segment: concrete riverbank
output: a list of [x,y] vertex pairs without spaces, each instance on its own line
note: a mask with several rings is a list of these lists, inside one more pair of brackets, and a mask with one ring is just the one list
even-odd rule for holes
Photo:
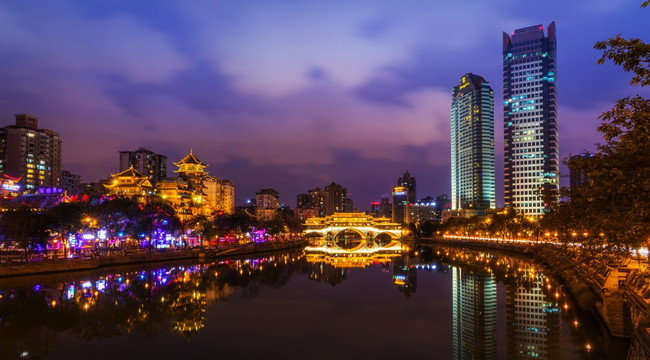
[[201,261],[225,257],[242,256],[289,249],[303,246],[307,243],[300,241],[287,242],[245,246],[234,248],[212,249],[197,249],[178,251],[156,252],[141,252],[133,254],[121,255],[101,256],[90,259],[64,259],[0,264],[0,278],[66,272],[85,271],[108,267],[135,264],[189,260]]

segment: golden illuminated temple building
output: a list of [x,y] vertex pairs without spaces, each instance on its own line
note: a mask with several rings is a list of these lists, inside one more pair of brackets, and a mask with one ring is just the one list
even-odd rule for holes
[[154,189],[150,181],[149,177],[143,175],[132,167],[116,174],[112,174],[107,184],[104,185],[110,195],[122,196],[131,198],[135,198],[139,201],[143,201],[148,196],[154,194]]
[[179,161],[173,163],[179,168],[175,172],[179,177],[165,179],[156,183],[154,188],[149,178],[136,170],[132,166],[128,169],[110,177],[106,186],[110,195],[124,196],[144,201],[145,196],[155,194],[168,201],[173,206],[181,220],[186,220],[199,215],[210,216],[219,212],[230,214],[234,213],[234,186],[231,180],[223,180],[210,176],[204,169],[209,165],[200,161],[191,150],[189,154]]

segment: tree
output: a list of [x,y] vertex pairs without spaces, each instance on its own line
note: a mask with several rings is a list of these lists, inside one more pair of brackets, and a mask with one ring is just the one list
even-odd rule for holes
[[47,210],[45,214],[47,226],[50,230],[59,233],[59,241],[62,245],[64,258],[67,258],[68,249],[67,244],[68,235],[75,232],[78,230],[81,223],[83,204],[77,201],[72,202],[62,203]]
[[[600,116],[601,123],[597,129],[603,135],[604,143],[597,146],[598,151],[592,156],[570,159],[566,162],[571,170],[584,172],[588,181],[584,184],[562,194],[570,196],[570,201],[553,208],[549,218],[558,225],[567,224],[565,238],[571,231],[571,236],[576,237],[582,235],[581,239],[588,244],[595,245],[605,244],[615,251],[635,249],[646,244],[650,238],[650,101],[639,95],[618,100],[613,108]],[[610,61],[623,67],[623,71],[634,73],[630,84],[643,87],[650,85],[650,45],[637,38],[627,40],[618,35],[616,37],[596,43],[594,48],[603,51],[603,55],[596,63],[601,64]],[[641,6],[645,8],[650,2],[646,0]]]
[[0,227],[4,235],[9,238],[18,243],[21,248],[23,248],[26,262],[28,259],[29,248],[38,245],[42,245],[47,253],[47,243],[48,235],[45,218],[41,213],[36,210],[26,206],[22,206],[15,209],[6,210],[0,219]]
[[150,196],[145,199],[145,202],[138,205],[140,211],[136,216],[136,228],[148,236],[148,248],[151,253],[156,238],[154,237],[156,230],[171,232],[175,231],[174,225],[180,223],[174,218],[177,216],[175,211],[168,201],[165,200],[156,196]]
[[217,229],[215,225],[213,220],[203,215],[199,215],[190,220],[192,234],[199,237],[201,248],[203,248],[205,239],[210,239],[214,238],[217,234]]
[[[122,235],[129,235],[135,238],[140,234],[137,221],[140,213],[139,203],[134,199],[123,197],[116,197],[102,202],[93,209],[94,214],[102,228],[107,231],[107,239],[113,239]],[[126,255],[126,245],[122,239],[122,248]]]

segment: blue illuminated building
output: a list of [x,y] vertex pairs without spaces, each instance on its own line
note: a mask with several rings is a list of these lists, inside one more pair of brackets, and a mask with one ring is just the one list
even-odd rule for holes
[[511,34],[503,33],[504,132],[504,198],[506,206],[526,215],[539,216],[543,214],[546,206],[541,198],[539,190],[543,188],[552,189],[559,189],[559,155],[558,134],[556,46],[556,37],[555,22],[548,26],[546,37],[542,24],[516,30]]

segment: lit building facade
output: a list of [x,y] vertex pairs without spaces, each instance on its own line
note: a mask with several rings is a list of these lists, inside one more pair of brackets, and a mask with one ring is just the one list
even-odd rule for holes
[[477,273],[456,267],[452,268],[453,344],[454,360],[473,359],[497,359],[497,281],[490,272]]
[[20,178],[19,184],[23,193],[37,194],[40,188],[60,188],[61,183],[62,149],[62,141],[58,133],[47,129],[38,129],[38,117],[26,114],[15,114],[16,124],[0,128],[0,172],[5,173],[15,178]]
[[119,170],[123,171],[133,166],[137,171],[151,179],[153,183],[155,183],[166,179],[167,175],[167,157],[164,155],[157,154],[145,148],[140,148],[134,151],[120,151],[120,157]]
[[152,196],[155,192],[150,180],[149,177],[140,173],[132,167],[116,174],[111,175],[108,182],[104,185],[110,195],[120,196],[137,199],[139,201],[144,202],[148,196]]
[[408,208],[409,204],[408,199],[408,188],[401,186],[394,186],[392,193],[392,221],[396,223],[409,223],[408,214]]
[[557,95],[556,82],[557,78],[556,57],[556,35],[555,22],[548,26],[546,37],[542,24],[516,30],[511,34],[503,33],[504,129],[504,198],[506,206],[526,215],[539,216],[543,214],[546,207],[539,193],[540,189],[544,188],[557,190],[559,186],[559,157]]
[[230,180],[226,180],[206,175],[204,179],[204,186],[208,201],[215,211],[227,214],[233,214],[235,205],[234,202],[234,183]]
[[416,179],[410,175],[407,169],[402,177],[398,178],[397,185],[406,188],[407,192],[407,201],[410,203],[416,203]]
[[79,193],[81,186],[81,176],[74,174],[68,171],[64,170],[61,173],[61,184],[60,186],[66,193],[70,195]]
[[494,123],[494,97],[492,88],[483,77],[470,73],[461,76],[460,84],[452,88],[451,123],[451,167],[452,209],[477,208],[482,209],[495,207]]
[[271,220],[275,219],[278,214],[279,202],[279,194],[276,190],[269,188],[260,190],[256,194],[256,202],[255,211],[256,217],[260,220]]

